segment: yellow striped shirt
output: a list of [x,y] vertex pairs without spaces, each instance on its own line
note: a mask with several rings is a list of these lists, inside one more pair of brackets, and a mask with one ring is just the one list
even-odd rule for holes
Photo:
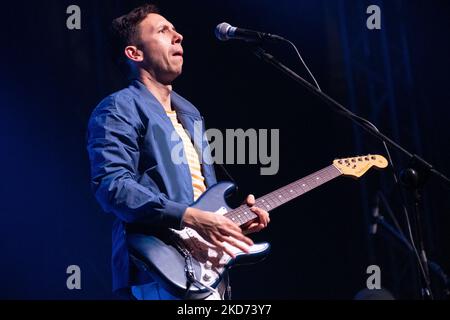
[[165,111],[171,121],[176,131],[180,137],[183,143],[184,150],[189,166],[192,179],[194,197],[194,201],[198,199],[202,193],[206,191],[206,187],[203,175],[202,176],[200,161],[198,153],[197,153],[191,140],[184,129],[181,123],[178,121],[176,111]]

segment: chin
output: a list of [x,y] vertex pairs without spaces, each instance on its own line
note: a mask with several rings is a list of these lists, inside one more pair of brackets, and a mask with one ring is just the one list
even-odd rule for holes
[[175,70],[174,71],[172,76],[174,81],[178,76],[180,76],[182,73],[182,69],[181,67],[179,68]]
[[171,85],[174,80],[182,73],[181,70],[178,72],[174,72],[168,76],[164,80],[162,83],[165,85]]

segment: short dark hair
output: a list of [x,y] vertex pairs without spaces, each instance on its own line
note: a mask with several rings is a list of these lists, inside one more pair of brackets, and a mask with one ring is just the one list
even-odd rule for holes
[[153,4],[147,3],[134,9],[128,13],[113,20],[111,28],[111,42],[113,59],[118,63],[121,64],[125,62],[126,58],[124,54],[124,50],[127,46],[132,45],[139,46],[139,39],[140,31],[139,24],[151,13],[159,14],[160,12],[157,6]]

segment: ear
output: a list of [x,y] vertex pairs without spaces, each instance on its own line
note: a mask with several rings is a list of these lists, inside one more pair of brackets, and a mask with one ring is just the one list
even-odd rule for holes
[[140,50],[135,46],[127,46],[124,50],[125,56],[132,61],[137,62],[142,62],[143,60],[143,52]]

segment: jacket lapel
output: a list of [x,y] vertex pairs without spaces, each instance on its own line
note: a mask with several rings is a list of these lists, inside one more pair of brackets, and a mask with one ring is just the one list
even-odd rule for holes
[[[176,92],[172,91],[171,96],[171,100],[172,106],[177,113],[178,119],[183,126],[188,132],[199,155],[201,160],[202,169],[206,185],[208,188],[217,182],[211,158],[208,141],[204,138],[205,127],[203,118],[197,109],[188,101],[180,96]],[[172,127],[172,123],[165,112],[163,107],[150,91],[145,86],[140,80],[135,80],[131,83],[137,89],[139,93],[151,106],[151,110],[155,113],[164,121]],[[186,164],[183,166],[191,179],[188,165]]]

